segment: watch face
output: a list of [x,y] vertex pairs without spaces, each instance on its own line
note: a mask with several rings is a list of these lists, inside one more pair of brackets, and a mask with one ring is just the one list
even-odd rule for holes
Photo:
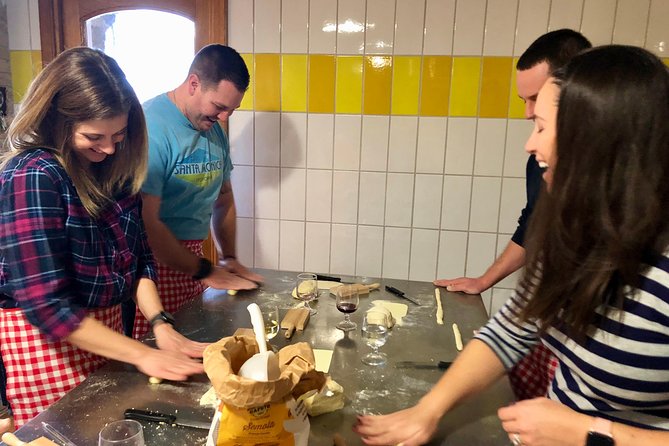
[[615,442],[614,442],[613,438],[603,434],[595,432],[589,432],[587,439],[586,446],[615,446]]

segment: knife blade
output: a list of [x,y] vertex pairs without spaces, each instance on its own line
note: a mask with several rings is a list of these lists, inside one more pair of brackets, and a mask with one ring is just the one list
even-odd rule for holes
[[395,364],[395,368],[405,368],[428,369],[440,369],[444,370],[448,368],[453,362],[441,361],[436,363],[430,362],[404,361],[400,361]]
[[124,413],[124,418],[139,421],[146,421],[150,422],[163,423],[185,427],[209,430],[212,422],[209,422],[177,418],[177,416],[156,411],[137,409],[132,408],[130,409],[126,409]]
[[410,297],[406,296],[404,292],[394,287],[386,285],[385,288],[389,292],[407,300],[415,304],[416,305],[420,306],[420,305],[417,301]]

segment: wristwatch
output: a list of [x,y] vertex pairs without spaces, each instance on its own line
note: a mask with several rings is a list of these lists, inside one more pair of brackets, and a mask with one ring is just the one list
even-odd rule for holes
[[597,417],[596,417],[587,435],[586,446],[615,446],[615,442],[612,435],[612,421]]
[[198,269],[196,273],[192,277],[193,280],[201,280],[209,276],[213,269],[213,264],[208,259],[204,258],[199,258]]
[[150,320],[150,324],[152,328],[158,325],[163,323],[167,323],[173,326],[175,325],[175,320],[171,313],[164,311],[162,311],[159,313]]

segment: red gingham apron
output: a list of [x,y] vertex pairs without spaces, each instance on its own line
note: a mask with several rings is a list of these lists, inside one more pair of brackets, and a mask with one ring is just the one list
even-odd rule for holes
[[[201,294],[206,287],[201,281],[193,280],[191,276],[175,270],[161,263],[157,263],[157,273],[158,277],[157,286],[159,296],[164,309],[168,312],[173,313],[177,311],[185,304]],[[133,338],[140,339],[149,332],[151,327],[148,321],[137,307],[134,323],[133,332]],[[181,241],[182,245],[198,256],[203,257],[203,240],[189,240],[185,241]]]
[[[29,323],[20,309],[0,309],[0,331],[2,338],[0,345],[0,353],[6,372],[6,392],[13,414],[16,427],[18,428],[47,408],[84,380],[87,376],[105,363],[108,359],[80,349],[65,341],[51,342],[36,328]],[[121,305],[111,307],[88,310],[88,315],[122,334]]]
[[513,391],[516,396],[517,400],[529,399],[546,396],[549,387],[554,377],[558,362],[550,350],[542,344],[539,344],[509,372],[508,377]]

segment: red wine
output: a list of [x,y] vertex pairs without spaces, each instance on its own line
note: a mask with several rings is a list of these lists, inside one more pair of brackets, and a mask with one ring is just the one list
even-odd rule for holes
[[338,310],[341,312],[346,313],[352,313],[356,311],[357,307],[358,306],[354,303],[341,303],[336,305]]

